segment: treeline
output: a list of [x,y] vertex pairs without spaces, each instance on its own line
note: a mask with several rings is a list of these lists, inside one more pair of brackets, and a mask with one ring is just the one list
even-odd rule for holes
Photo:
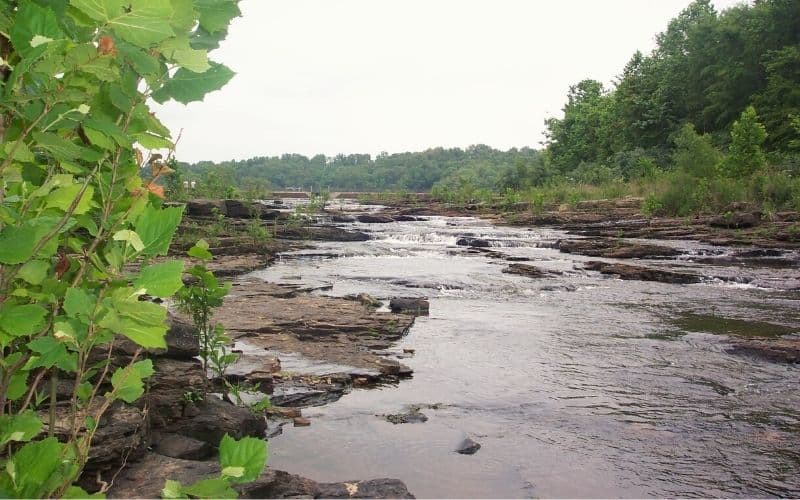
[[762,146],[773,162],[780,162],[793,153],[798,133],[791,123],[800,113],[800,3],[796,0],[758,0],[752,5],[745,4],[717,13],[709,0],[696,0],[668,25],[667,30],[657,36],[657,46],[650,55],[635,53],[612,89],[607,89],[596,80],[584,80],[570,88],[563,118],[554,118],[547,121],[548,149],[552,164],[559,172],[589,181],[617,176],[627,180],[648,173],[653,166],[668,169],[675,167],[674,156],[678,141],[685,140],[687,123],[700,135],[707,134],[709,142],[722,151],[727,151],[732,142],[731,131],[734,122],[748,106],[753,106],[767,133]]
[[331,158],[320,155],[309,157],[297,154],[285,154],[279,157],[258,157],[240,161],[233,160],[219,163],[205,162],[181,166],[184,177],[197,177],[204,186],[228,185],[232,184],[244,188],[267,184],[274,189],[301,187],[307,189],[341,191],[382,191],[387,190],[428,191],[437,183],[457,185],[467,183],[492,190],[514,177],[513,173],[530,165],[545,165],[541,152],[528,148],[501,151],[485,145],[475,145],[467,148],[435,148],[420,152],[409,152],[392,154],[382,153],[374,158],[367,154],[338,155]]
[[521,199],[537,203],[566,202],[589,198],[632,195],[646,197],[650,212],[682,215],[723,209],[733,201],[754,202],[767,209],[800,209],[800,2],[796,0],[755,0],[718,13],[708,0],[695,0],[656,37],[656,47],[650,54],[635,53],[610,88],[595,80],[586,79],[570,87],[562,117],[546,119],[546,147],[541,151],[528,148],[499,151],[484,145],[450,149],[438,148],[416,153],[382,154],[374,158],[361,154],[334,157],[290,155],[217,163],[203,162],[183,167],[190,175],[201,176],[203,186],[223,185],[293,187],[354,191],[432,191],[435,196],[452,201],[491,197],[501,191],[510,201]]

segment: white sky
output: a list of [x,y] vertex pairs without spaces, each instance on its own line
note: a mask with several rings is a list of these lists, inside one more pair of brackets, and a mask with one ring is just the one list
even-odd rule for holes
[[[230,66],[237,74],[226,87],[207,96],[205,101],[185,106],[174,102],[155,107],[157,114],[174,133],[184,130],[176,155],[183,161],[242,159],[287,153],[316,154],[400,152],[483,143],[501,149],[526,146],[537,147],[543,138],[544,118],[560,114],[569,86],[587,77],[610,83],[637,49],[648,52],[654,47],[654,36],[665,29],[669,21],[691,2],[685,0],[241,0],[242,17],[233,22],[227,41],[211,57]],[[741,2],[737,0],[714,0],[718,11]]]

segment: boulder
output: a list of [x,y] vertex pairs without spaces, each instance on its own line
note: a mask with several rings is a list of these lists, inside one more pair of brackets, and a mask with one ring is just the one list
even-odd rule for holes
[[349,223],[356,222],[356,218],[352,216],[342,215],[333,215],[331,221],[337,223]]
[[621,279],[626,280],[633,280],[652,281],[676,284],[687,284],[698,283],[702,281],[702,276],[684,272],[675,271],[639,266],[612,263],[597,261],[590,261],[585,263],[584,269],[598,271],[603,274],[615,275]]
[[395,222],[393,218],[389,216],[365,214],[357,215],[357,221],[364,223],[388,223]]
[[197,410],[196,414],[189,415],[166,426],[163,431],[185,435],[217,447],[225,433],[237,439],[247,436],[263,437],[266,430],[266,422],[263,416],[256,415],[248,409],[236,406],[220,399],[212,394],[208,394],[203,400],[195,403]]
[[207,379],[198,360],[178,360],[166,358],[153,358],[155,373],[149,380],[150,388],[144,399],[147,403],[152,421],[153,426],[157,428],[166,427],[182,418],[186,413],[187,408],[194,405],[208,389]]
[[713,227],[728,228],[735,229],[752,227],[758,225],[760,221],[760,213],[744,212],[729,212],[709,219],[708,224]]
[[205,442],[185,436],[174,434],[154,433],[151,440],[151,446],[152,450],[162,455],[174,458],[189,460],[202,460],[210,457],[213,453],[213,449],[211,445]]
[[225,216],[232,218],[240,218],[247,219],[257,217],[260,215],[260,209],[253,203],[240,200],[230,199],[223,200],[225,207]]
[[544,278],[562,274],[563,273],[544,270],[533,265],[521,264],[514,263],[516,264],[511,264],[502,270],[503,273],[520,275],[525,277],[538,279],[539,278]]
[[226,214],[226,207],[224,201],[220,200],[202,199],[194,199],[186,202],[186,210],[185,208],[186,215],[193,216],[211,216],[217,213],[224,215]]
[[555,245],[561,252],[585,255],[594,257],[617,258],[623,259],[628,258],[647,258],[668,257],[678,255],[683,252],[675,248],[658,245],[634,243],[612,238],[592,238],[588,239],[567,239],[557,241]]
[[425,315],[429,314],[429,301],[424,298],[391,298],[389,306],[391,311],[395,313],[400,313],[420,315]]
[[475,454],[481,447],[481,445],[473,440],[469,438],[465,438],[457,448],[456,452],[460,454],[471,455]]
[[200,354],[199,335],[197,327],[192,323],[176,316],[170,313],[168,316],[169,329],[166,335],[167,350],[164,356],[176,359],[192,359]]
[[459,238],[456,243],[456,245],[461,246],[466,246],[474,248],[486,248],[492,246],[488,240],[477,238],[464,238]]
[[338,483],[320,483],[318,498],[370,498],[381,499],[396,498],[411,499],[415,498],[408,490],[406,486],[402,481],[395,479],[382,478],[364,481],[349,481]]

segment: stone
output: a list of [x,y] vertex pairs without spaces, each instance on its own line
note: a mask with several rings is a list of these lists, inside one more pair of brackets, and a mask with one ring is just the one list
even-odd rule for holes
[[194,199],[186,202],[186,215],[193,216],[211,216],[217,213],[225,215],[226,211],[225,203],[221,200],[201,199]]
[[194,324],[175,315],[170,313],[167,319],[169,326],[166,336],[167,349],[164,355],[171,358],[180,359],[190,359],[194,358],[200,354],[199,335],[198,329]]
[[307,427],[311,425],[311,421],[308,419],[304,417],[300,416],[293,418],[293,425],[296,427]]
[[652,281],[676,284],[690,284],[702,282],[702,276],[683,272],[666,270],[641,266],[637,266],[596,261],[590,261],[585,263],[584,268],[588,270],[598,271],[603,274],[615,275],[621,279],[626,280],[633,280]]
[[153,426],[157,428],[166,426],[186,416],[186,408],[196,400],[202,397],[208,389],[208,382],[199,360],[179,360],[167,358],[153,358],[153,362],[155,373],[149,380],[149,389],[144,398],[148,407]]
[[476,453],[481,447],[481,445],[469,438],[465,438],[461,443],[456,450],[457,453],[467,455],[472,455]]
[[359,222],[366,223],[388,223],[395,222],[393,218],[389,216],[379,215],[361,214],[356,217]]
[[273,406],[268,408],[266,412],[269,415],[277,416],[279,417],[291,419],[302,416],[301,408],[291,407],[287,407]]
[[213,449],[211,445],[205,442],[190,437],[174,434],[155,433],[151,440],[153,450],[162,455],[174,458],[189,460],[202,460],[210,457],[213,453]]
[[516,264],[511,264],[502,270],[503,273],[514,274],[536,279],[549,277],[563,273],[552,271],[547,271],[532,265],[522,264],[514,263]]
[[406,486],[402,481],[395,479],[382,478],[363,481],[349,481],[338,483],[319,483],[319,489],[318,498],[368,498],[381,499],[396,498],[411,499],[415,498],[408,490]]
[[632,258],[659,258],[680,255],[681,251],[675,248],[651,244],[632,243],[620,239],[610,238],[589,238],[585,239],[568,239],[558,240],[554,246],[562,252],[583,255],[594,257],[617,258],[623,259]]
[[419,407],[411,407],[407,412],[383,415],[384,419],[393,424],[422,423],[426,422],[429,418],[421,412]]
[[256,207],[253,203],[232,199],[223,200],[225,208],[225,216],[232,218],[240,218],[247,219],[257,217],[260,215],[260,209]]
[[399,297],[395,298],[391,298],[389,306],[391,311],[395,313],[400,313],[420,315],[427,315],[429,312],[429,301],[424,298],[404,298]]
[[342,215],[333,215],[331,219],[333,223],[351,223],[356,222],[356,218],[352,216]]
[[753,227],[759,224],[760,220],[760,214],[748,212],[729,212],[709,219],[708,224],[713,227],[736,229]]
[[459,238],[456,243],[457,246],[465,246],[475,248],[487,248],[491,246],[490,242],[488,240],[477,238]]
[[263,416],[256,415],[248,409],[236,406],[220,399],[212,394],[208,394],[203,400],[195,403],[199,411],[197,415],[182,418],[164,427],[164,431],[185,435],[217,447],[223,436],[227,434],[236,439],[246,436],[263,437],[266,430],[266,422]]
[[255,499],[270,498],[321,498],[320,487],[315,481],[279,470],[267,469],[257,478],[251,482],[235,486],[241,498],[251,498]]

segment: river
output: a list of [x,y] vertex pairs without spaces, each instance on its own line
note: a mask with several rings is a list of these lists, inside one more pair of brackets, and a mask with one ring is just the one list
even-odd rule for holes
[[[776,267],[748,268],[694,264],[692,256],[717,255],[727,250],[684,241],[660,243],[680,246],[689,253],[668,264],[726,278],[690,285],[620,280],[581,270],[586,257],[558,252],[551,244],[566,235],[556,230],[497,227],[475,218],[429,217],[426,221],[383,224],[343,224],[370,233],[372,240],[356,243],[320,243],[314,249],[285,254],[277,264],[251,275],[268,281],[333,285],[325,294],[337,296],[365,292],[379,298],[424,296],[430,299],[430,315],[420,317],[395,350],[414,349],[402,362],[414,369],[413,379],[391,386],[351,392],[332,404],[303,410],[314,424],[306,428],[285,427],[282,435],[270,439],[270,466],[323,481],[375,477],[399,477],[417,497],[571,497],[718,496],[733,497],[800,496],[800,370],[797,365],[778,364],[728,353],[730,335],[799,333],[798,293],[779,290],[781,280],[797,276],[797,270]],[[490,240],[495,250],[562,275],[538,280],[501,272],[508,262],[455,245],[458,238],[466,235]],[[399,412],[421,403],[428,422],[393,425],[376,414]],[[461,455],[453,451],[467,435],[483,446],[474,456]],[[747,274],[752,284],[741,284],[741,274]]]

